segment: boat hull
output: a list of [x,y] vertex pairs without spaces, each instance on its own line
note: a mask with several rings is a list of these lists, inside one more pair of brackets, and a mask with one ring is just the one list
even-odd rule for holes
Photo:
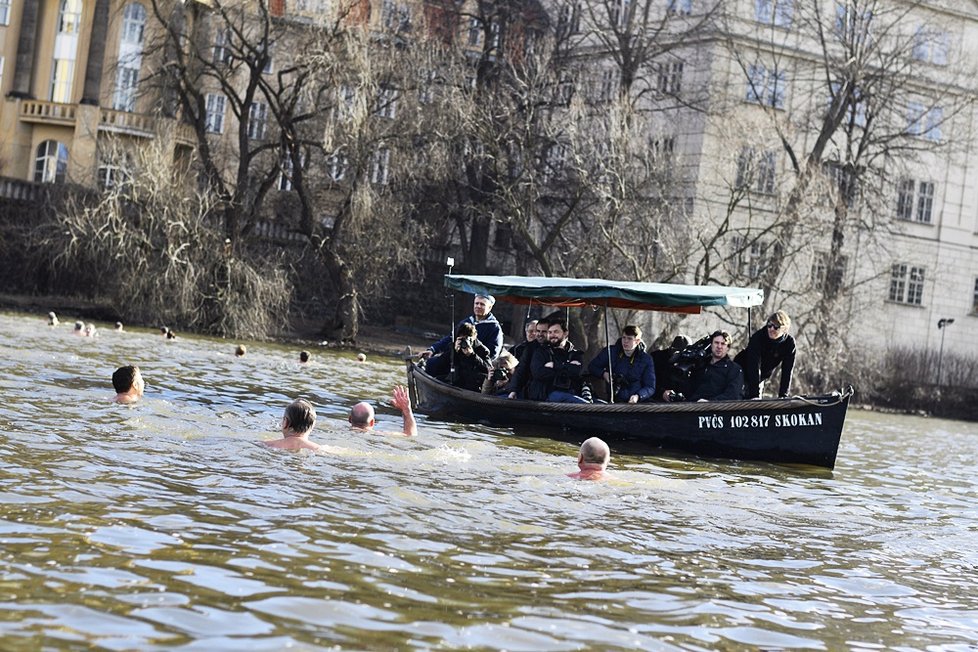
[[510,427],[533,426],[535,434],[546,435],[548,430],[583,437],[600,436],[613,446],[618,443],[632,451],[652,453],[674,450],[708,457],[805,464],[829,468],[834,467],[852,389],[824,396],[744,401],[725,401],[690,403],[594,404],[562,404],[492,397],[453,387],[430,376],[409,360],[406,365],[412,403],[417,411],[436,419]]

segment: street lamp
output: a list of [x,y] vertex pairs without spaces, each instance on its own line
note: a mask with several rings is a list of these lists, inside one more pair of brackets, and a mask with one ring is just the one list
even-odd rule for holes
[[938,387],[942,387],[942,365],[944,342],[946,327],[954,323],[954,318],[941,318],[938,322],[938,328],[941,332],[941,341],[938,366]]

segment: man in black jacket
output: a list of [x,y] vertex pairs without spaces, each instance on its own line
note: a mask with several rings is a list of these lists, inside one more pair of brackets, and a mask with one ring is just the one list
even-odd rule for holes
[[[744,398],[743,370],[728,355],[730,340],[730,334],[724,331],[715,331],[711,337],[711,358],[709,363],[693,371],[687,385],[688,393],[687,400],[694,401],[723,400],[739,400]],[[672,389],[664,393],[665,400],[673,400],[675,393]]]
[[586,403],[591,402],[582,397],[583,391],[582,371],[583,367],[583,352],[576,350],[568,338],[569,333],[566,323],[560,319],[553,319],[550,324],[548,330],[549,345],[537,348],[533,353],[530,366],[532,378],[527,389],[527,398],[533,400],[541,400],[553,402],[565,402]]
[[551,318],[549,316],[537,320],[535,327],[536,338],[528,343],[519,357],[519,363],[506,388],[510,399],[525,398],[525,391],[532,377],[530,368],[534,352],[539,348],[548,345],[548,330]]
[[733,360],[743,368],[746,397],[750,399],[761,397],[764,382],[770,378],[777,367],[781,366],[780,381],[778,397],[787,398],[789,392],[796,352],[796,342],[788,332],[791,321],[786,312],[779,310],[769,317],[765,326],[757,331],[750,337],[747,347],[739,353]]

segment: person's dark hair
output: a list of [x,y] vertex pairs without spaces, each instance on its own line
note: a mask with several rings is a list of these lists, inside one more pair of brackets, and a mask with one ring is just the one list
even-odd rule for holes
[[642,334],[642,331],[640,327],[636,325],[626,325],[622,331],[622,334],[627,336],[641,338]]
[[477,336],[477,330],[474,324],[467,322],[460,325],[459,326],[456,333],[456,338],[463,337],[471,337],[473,338]]
[[310,431],[314,427],[317,416],[314,408],[310,402],[303,399],[298,399],[292,403],[286,408],[284,416],[287,423],[287,427],[295,433],[300,435]]
[[560,326],[561,330],[565,332],[565,333],[569,331],[568,325],[566,320],[562,318],[556,318],[549,321],[549,326],[558,325]]
[[721,330],[717,330],[711,334],[710,339],[712,343],[713,338],[714,339],[719,336],[723,337],[728,345],[731,343],[731,336],[728,332]]
[[137,366],[128,365],[119,368],[113,373],[112,378],[113,386],[117,394],[123,394],[131,390],[136,376],[139,370]]
[[690,343],[690,342],[687,336],[679,334],[672,340],[671,348],[677,350],[682,350],[686,348]]
[[245,345],[238,344],[235,350],[235,356],[240,357],[245,355],[247,351],[247,349]]
[[300,352],[299,357],[300,361],[304,363],[308,362],[310,355],[308,351],[304,350]]

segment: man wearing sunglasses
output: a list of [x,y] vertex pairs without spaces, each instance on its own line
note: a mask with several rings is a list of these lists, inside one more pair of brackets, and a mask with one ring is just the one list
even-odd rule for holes
[[765,325],[750,337],[747,347],[736,356],[735,361],[744,369],[745,393],[747,399],[759,398],[763,391],[764,382],[770,379],[775,369],[780,365],[781,369],[778,398],[788,398],[796,352],[796,342],[788,332],[791,321],[788,315],[781,309],[770,316]]

